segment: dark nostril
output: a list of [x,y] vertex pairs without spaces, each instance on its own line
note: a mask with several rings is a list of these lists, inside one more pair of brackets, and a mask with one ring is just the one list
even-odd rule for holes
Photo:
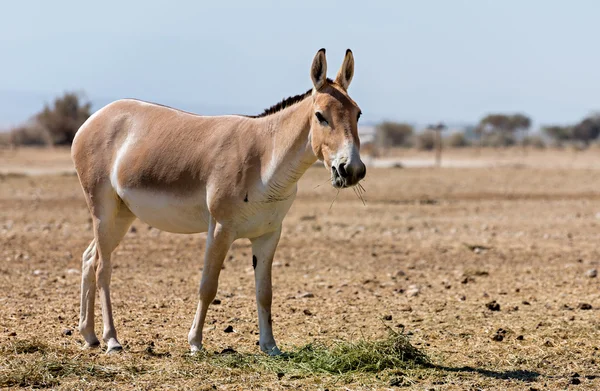
[[359,180],[362,180],[366,175],[366,167],[363,163],[360,170],[359,170],[358,174]]
[[338,166],[338,172],[340,175],[341,176],[345,178],[348,175],[346,169],[346,165],[347,164],[343,163]]

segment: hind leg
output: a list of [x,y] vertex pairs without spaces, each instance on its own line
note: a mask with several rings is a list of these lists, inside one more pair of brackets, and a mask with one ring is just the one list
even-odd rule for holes
[[[107,353],[121,350],[122,346],[118,341],[112,313],[112,307],[110,297],[110,285],[112,268],[111,261],[111,255],[123,238],[135,217],[123,202],[114,192],[112,188],[108,187],[95,197],[90,197],[90,208],[94,225],[95,259],[94,265],[95,273],[95,280],[99,293],[102,308],[103,330],[103,339],[107,345]],[[88,295],[87,302],[88,306],[86,316],[89,317],[89,313],[93,311],[93,299],[90,300]],[[91,328],[93,334],[93,315]],[[87,273],[89,280],[94,279]],[[92,307],[88,308],[91,300]],[[84,293],[82,290],[82,298]]]

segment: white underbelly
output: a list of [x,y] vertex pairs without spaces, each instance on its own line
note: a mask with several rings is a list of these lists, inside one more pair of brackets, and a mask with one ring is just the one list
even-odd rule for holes
[[160,192],[136,189],[119,189],[118,193],[121,198],[129,208],[133,214],[142,221],[158,229],[175,233],[193,233],[206,232],[208,229],[209,214],[204,193],[185,196],[176,195],[165,192]]

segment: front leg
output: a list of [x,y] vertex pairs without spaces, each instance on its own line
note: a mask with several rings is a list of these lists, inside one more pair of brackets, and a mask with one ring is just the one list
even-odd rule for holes
[[192,354],[202,349],[202,335],[203,327],[206,317],[208,308],[214,299],[217,293],[219,276],[224,259],[234,239],[232,232],[226,229],[212,218],[211,218],[207,237],[205,257],[203,270],[199,293],[200,298],[192,326],[188,335],[188,340]]
[[282,353],[278,348],[273,336],[271,311],[272,297],[272,283],[271,279],[272,263],[275,251],[278,244],[281,232],[281,225],[276,231],[263,235],[257,238],[252,239],[253,265],[255,272],[256,295],[258,311],[259,329],[260,334],[259,343],[261,350],[270,355],[278,355]]

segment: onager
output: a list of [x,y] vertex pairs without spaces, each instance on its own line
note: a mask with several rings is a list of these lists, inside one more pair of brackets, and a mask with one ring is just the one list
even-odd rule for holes
[[232,242],[239,238],[249,238],[252,245],[261,350],[270,355],[280,354],[272,332],[271,304],[272,300],[271,266],[281,232],[282,222],[296,196],[298,180],[317,159],[323,161],[331,176],[331,185],[337,189],[355,186],[366,175],[366,168],[360,158],[357,124],[361,111],[347,93],[354,71],[353,53],[348,49],[335,81],[328,79],[325,49],[320,49],[314,57],[310,71],[313,87],[305,93],[286,99],[257,116],[200,116],[160,105],[129,99],[115,101],[96,112],[81,126],[73,142],[72,156],[93,222],[94,238],[82,256],[81,307],[79,329],[88,347],[100,346],[94,328],[95,293],[98,288],[102,308],[103,336],[108,353],[121,350],[113,319],[110,295],[111,256],[135,218],[161,230],[177,233],[208,233],[197,309],[188,337],[192,354],[202,348],[202,332],[208,308],[216,295],[221,267]]

